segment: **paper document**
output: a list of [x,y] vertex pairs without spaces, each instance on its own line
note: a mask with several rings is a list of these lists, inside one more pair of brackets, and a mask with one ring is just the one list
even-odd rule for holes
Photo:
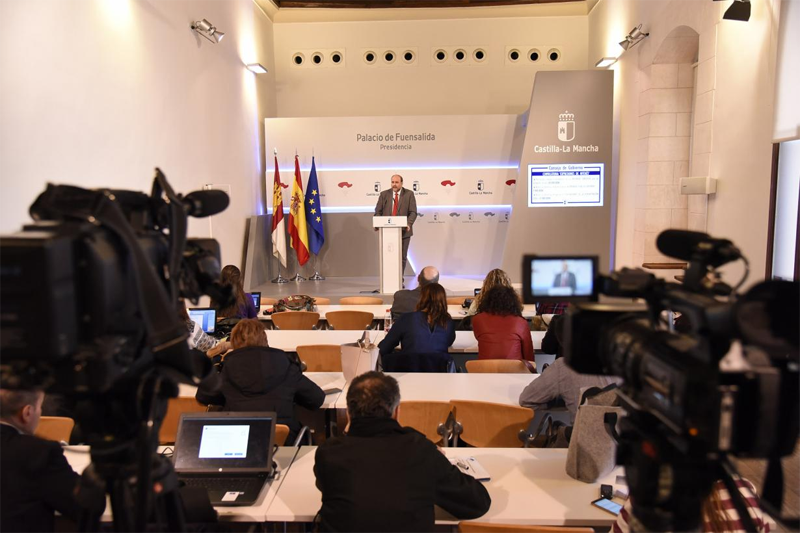
[[470,456],[471,457],[452,457],[448,458],[450,462],[458,468],[461,472],[470,476],[480,481],[487,481],[491,479],[490,475],[480,463],[474,457]]

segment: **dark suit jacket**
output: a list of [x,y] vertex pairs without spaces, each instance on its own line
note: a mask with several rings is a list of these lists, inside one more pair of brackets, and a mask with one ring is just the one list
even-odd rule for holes
[[[407,225],[412,229],[408,230],[403,229],[403,238],[410,238],[413,234],[413,225],[417,216],[417,208],[415,196],[411,190],[402,187],[399,197],[397,216],[408,216]],[[391,216],[392,214],[394,199],[394,192],[390,189],[381,192],[376,205],[374,216]]]
[[[576,288],[576,279],[574,273],[570,272],[566,272],[567,278],[567,285],[574,291]],[[553,287],[562,287],[562,276],[564,276],[564,273],[560,273],[556,275],[553,285]]]
[[74,491],[79,481],[79,475],[70,467],[59,444],[32,436],[21,434],[13,427],[3,424],[0,428],[0,530],[5,532],[14,531],[54,531],[54,510],[74,520],[78,520],[80,509],[74,497]]
[[413,290],[405,290],[405,289],[395,292],[391,309],[392,319],[394,321],[398,319],[402,314],[407,313],[414,312],[421,296],[421,287],[418,287]]
[[224,405],[225,411],[243,411],[248,412],[275,411],[278,417],[277,423],[288,425],[291,431],[287,442],[291,441],[301,426],[294,416],[294,404],[310,409],[318,409],[324,401],[326,395],[319,386],[302,374],[299,364],[281,350],[263,347],[246,347],[233,351],[225,357],[221,374],[222,381],[221,390],[216,394],[199,387],[196,397],[201,403],[207,404]]
[[434,526],[434,505],[438,505],[459,519],[474,519],[486,513],[491,505],[490,496],[480,482],[462,473],[446,459],[436,446],[415,430],[401,427],[393,418],[365,418],[352,420],[348,435],[327,440],[317,449],[314,469],[317,486],[322,494],[320,531],[431,531]]

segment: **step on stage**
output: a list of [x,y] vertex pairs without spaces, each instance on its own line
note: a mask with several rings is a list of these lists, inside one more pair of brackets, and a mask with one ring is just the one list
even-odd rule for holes
[[[316,297],[323,297],[330,298],[332,304],[337,304],[340,297],[355,296],[369,296],[380,297],[387,303],[391,303],[393,295],[375,293],[371,291],[377,291],[379,286],[379,277],[328,277],[323,281],[290,282],[281,284],[275,283],[264,283],[257,287],[250,287],[254,291],[260,291],[263,297],[279,298],[295,294],[304,294]],[[483,277],[457,276],[441,276],[439,282],[446,289],[448,296],[474,296],[474,288],[481,288]],[[417,285],[416,276],[405,276],[404,281],[407,289],[414,289]]]

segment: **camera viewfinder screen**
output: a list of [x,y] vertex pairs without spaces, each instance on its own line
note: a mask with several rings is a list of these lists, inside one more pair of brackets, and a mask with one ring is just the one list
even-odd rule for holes
[[588,298],[592,296],[594,292],[595,266],[593,258],[535,258],[531,260],[531,292],[533,297],[562,297],[566,298],[575,297]]

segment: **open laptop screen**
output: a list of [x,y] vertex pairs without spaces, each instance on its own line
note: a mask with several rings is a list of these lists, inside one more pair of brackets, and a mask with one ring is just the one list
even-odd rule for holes
[[175,454],[175,467],[177,472],[219,472],[243,469],[269,471],[271,467],[272,443],[274,439],[274,413],[234,413],[212,412],[210,413],[186,413],[182,415],[176,439]]
[[205,333],[211,334],[215,332],[216,318],[216,310],[212,308],[193,308],[188,310],[189,316],[192,321],[198,323]]
[[251,292],[250,294],[253,301],[254,306],[257,311],[259,310],[261,303],[261,292]]

